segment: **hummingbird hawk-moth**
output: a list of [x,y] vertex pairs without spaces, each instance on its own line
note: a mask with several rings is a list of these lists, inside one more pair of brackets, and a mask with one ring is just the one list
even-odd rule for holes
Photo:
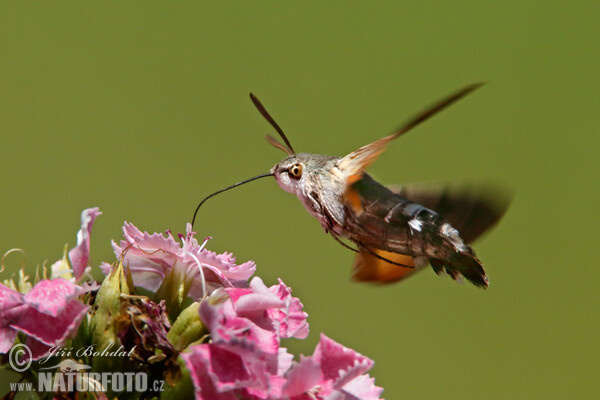
[[[283,131],[254,95],[250,94],[252,102],[283,140],[283,144],[270,135],[265,136],[270,144],[286,153],[287,157],[275,165],[269,172],[228,187],[210,195],[198,205],[192,223],[200,206],[209,198],[224,191],[259,178],[272,176],[283,190],[296,195],[308,212],[318,220],[325,231],[341,244],[357,253],[353,274],[354,280],[384,283],[398,281],[430,264],[437,274],[446,273],[455,280],[463,277],[476,286],[487,288],[488,279],[482,264],[469,244],[495,224],[505,212],[510,201],[500,191],[424,185],[406,185],[386,188],[365,172],[366,168],[377,159],[389,143],[482,85],[472,84],[439,101],[412,118],[394,133],[356,150],[343,157],[304,153],[296,153]],[[355,248],[342,239],[354,244]]]

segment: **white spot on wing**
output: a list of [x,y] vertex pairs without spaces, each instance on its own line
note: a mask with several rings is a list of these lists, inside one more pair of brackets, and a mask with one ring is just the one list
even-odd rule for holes
[[420,232],[423,224],[419,219],[415,218],[412,219],[408,221],[408,223],[411,228],[415,230]]
[[463,242],[459,235],[458,231],[449,224],[446,223],[441,226],[440,233],[448,238],[457,251],[465,251],[466,247]]

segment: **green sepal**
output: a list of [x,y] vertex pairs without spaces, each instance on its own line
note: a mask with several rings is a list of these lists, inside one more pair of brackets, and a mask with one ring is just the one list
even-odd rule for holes
[[190,344],[199,340],[204,336],[208,334],[208,330],[201,320],[198,312],[200,306],[200,302],[195,302],[183,310],[173,324],[167,335],[167,338],[177,351],[182,351],[187,348]]

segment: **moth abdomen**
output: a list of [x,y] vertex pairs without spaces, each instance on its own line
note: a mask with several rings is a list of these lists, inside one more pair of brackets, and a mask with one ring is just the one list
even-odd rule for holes
[[[482,265],[469,245],[465,244],[458,231],[446,220],[434,211],[418,204],[405,200],[401,200],[402,207],[395,207],[403,211],[389,221],[390,226],[387,232],[388,238],[386,246],[391,251],[414,256],[423,256],[427,257],[436,273],[445,272],[454,279],[462,275],[470,282],[478,286],[487,287],[488,283],[487,277]],[[390,236],[397,240],[389,240]],[[402,230],[402,224],[407,228]]]

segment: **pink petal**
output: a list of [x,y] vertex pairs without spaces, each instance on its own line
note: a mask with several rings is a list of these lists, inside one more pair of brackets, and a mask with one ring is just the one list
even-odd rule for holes
[[[176,262],[177,258],[175,254],[163,250],[159,248],[149,248],[143,247],[139,248],[131,245],[126,241],[121,241],[119,246],[113,241],[113,249],[117,258],[121,258],[121,254],[126,251],[125,255],[123,258],[123,264],[130,269],[134,284],[152,291],[156,291],[160,286],[163,280],[170,270],[172,265]],[[100,266],[106,275],[110,271],[110,264],[104,265]]]
[[209,344],[201,347],[198,351],[203,357],[209,368],[209,372],[213,377],[213,382],[219,392],[230,390],[237,388],[241,388],[252,385],[252,373],[248,369],[240,355],[213,344]]
[[90,236],[93,224],[96,217],[101,214],[97,206],[94,208],[90,208],[83,211],[81,217],[81,228],[77,235],[77,246],[70,251],[69,256],[76,281],[82,276],[87,266],[89,258],[90,242]]
[[171,234],[167,233],[166,237],[158,233],[149,234],[149,233],[140,231],[136,226],[131,223],[125,222],[123,228],[124,237],[125,237],[128,244],[132,244],[134,248],[142,249],[147,252],[153,252],[157,250],[174,254],[179,251],[180,247],[179,243],[175,240]]
[[280,327],[280,334],[282,338],[287,338],[294,337],[299,339],[303,339],[307,337],[309,332],[309,327],[306,320],[308,315],[302,311],[303,306],[299,299],[291,296],[291,288],[285,285],[283,281],[279,278],[279,285],[271,286],[270,291],[272,292],[284,302],[285,306],[278,310],[270,310],[271,316],[279,321]]
[[283,388],[283,394],[292,397],[299,396],[324,383],[324,381],[319,364],[311,357],[302,357],[300,362],[295,365],[286,376],[287,381]]
[[226,288],[225,290],[231,299],[234,304],[235,304],[240,297],[253,293],[253,289],[249,288]]
[[214,271],[218,271],[231,282],[231,286],[238,287],[243,287],[247,285],[247,281],[253,274],[256,268],[254,262],[250,261],[240,265],[235,265],[235,259],[230,254],[226,253],[220,255],[211,251],[204,249],[200,250],[200,246],[196,246],[184,251],[182,248],[180,255],[186,263],[193,264],[197,263],[189,253],[193,254],[204,268],[209,268]]
[[342,345],[329,338],[321,333],[320,341],[317,346],[313,355],[314,360],[320,364],[325,379],[330,379],[334,381],[337,388],[341,387],[347,382],[353,379],[367,371],[374,365],[373,361],[357,352]]
[[33,360],[37,360],[46,356],[52,348],[57,346],[49,346],[31,337],[28,337],[26,343],[30,350],[32,355],[31,358]]
[[63,343],[66,338],[75,334],[89,307],[85,305],[77,300],[71,300],[57,317],[53,317],[47,314],[39,312],[32,307],[29,307],[11,322],[11,327],[24,333],[49,346],[59,345]]
[[287,371],[291,368],[293,362],[293,358],[294,358],[293,354],[288,353],[286,348],[281,347],[278,354],[277,361],[277,369],[273,372],[278,375],[284,376]]
[[178,259],[177,253],[180,248],[178,243],[169,232],[166,236],[158,233],[150,234],[141,231],[131,223],[125,222],[123,228],[123,233],[126,240],[121,241],[118,245],[113,241],[113,249],[118,259],[123,258],[123,264],[130,268],[135,285],[154,291],[159,288],[163,280]]
[[270,354],[277,354],[279,346],[279,339],[275,332],[260,327],[248,319],[237,316],[237,315],[230,300],[220,305],[211,305],[206,301],[201,303],[199,313],[201,319],[210,332],[214,342],[234,343],[245,343],[254,346],[263,351]]
[[10,350],[14,343],[17,336],[17,331],[7,326],[2,325],[0,328],[0,353],[6,353]]
[[100,267],[101,270],[103,274],[108,275],[110,272],[112,268],[112,264],[110,264],[106,262],[101,262]]
[[[190,370],[196,388],[197,398],[210,399],[220,399],[221,397],[210,397],[216,394],[222,395],[235,392],[243,398],[253,398],[252,393],[256,394],[258,398],[266,398],[269,386],[268,375],[265,368],[266,364],[261,358],[261,353],[250,347],[235,345],[226,345],[211,343],[191,347],[190,352],[181,354]],[[198,390],[202,395],[198,398]],[[250,393],[249,397],[243,393]],[[229,399],[230,397],[222,397]],[[237,399],[238,397],[231,397]]]
[[306,321],[307,314],[302,311],[302,304],[298,299],[291,296],[291,289],[285,285],[282,281],[277,285],[267,288],[259,277],[254,277],[247,289],[229,288],[225,289],[229,295],[237,316],[248,319],[263,329],[271,331],[283,338],[291,337],[304,338],[308,335],[308,325]]
[[20,293],[0,283],[0,323],[1,325],[3,315],[6,311],[19,305],[23,303],[23,295]]
[[219,393],[215,387],[201,356],[192,350],[191,352],[183,353],[180,355],[183,358],[190,373],[195,390],[195,397],[199,400],[203,399],[226,400],[237,400],[239,399],[233,392]]
[[23,303],[23,295],[20,293],[0,283],[0,353],[7,353],[13,345],[17,335],[17,331],[13,330],[9,325],[13,318],[21,313],[24,308]]
[[65,307],[76,297],[82,293],[82,289],[78,286],[62,278],[58,278],[51,280],[43,280],[36,284],[24,297],[25,303],[42,313],[55,317],[60,313],[62,313]]
[[[212,285],[214,287],[233,287],[234,285],[221,270],[214,266],[201,263],[200,265],[207,285]],[[199,289],[201,293],[202,283],[198,263],[193,258],[184,257],[185,263],[188,265],[187,270],[187,274],[193,276],[192,290]],[[196,298],[200,298],[204,295],[202,294]]]
[[342,392],[352,399],[371,400],[379,400],[381,395],[383,391],[383,388],[376,386],[374,382],[376,380],[368,375],[366,373],[365,375],[361,375],[355,378],[346,384],[341,391]]
[[285,303],[267,288],[259,277],[254,277],[250,283],[250,288],[252,292],[239,297],[235,303],[235,308],[238,313],[242,313],[251,311],[264,310],[268,308],[277,308],[284,307]]

